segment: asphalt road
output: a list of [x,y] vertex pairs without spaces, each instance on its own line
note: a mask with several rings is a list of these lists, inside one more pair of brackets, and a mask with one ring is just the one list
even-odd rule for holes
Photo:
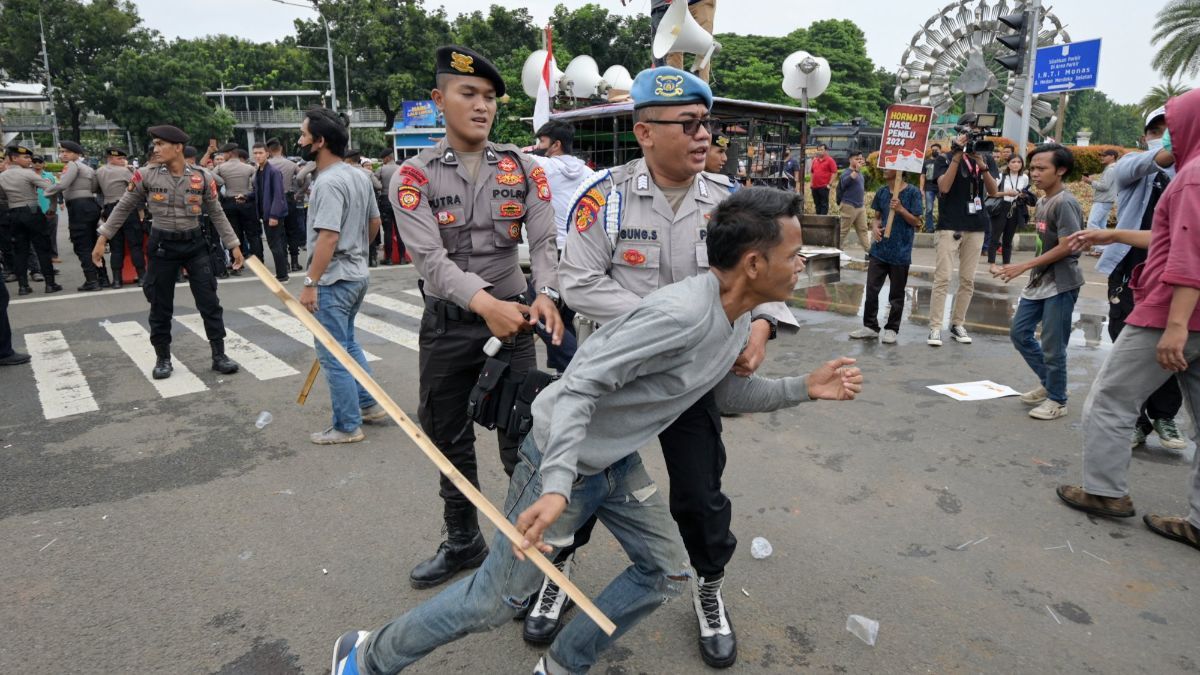
[[[194,372],[201,389],[164,398],[112,336],[112,325],[145,324],[147,308],[138,288],[15,303],[10,310],[19,349],[35,335],[61,330],[61,340],[46,348],[41,386],[31,366],[0,369],[0,626],[0,673],[325,673],[333,640],[347,628],[371,628],[435,593],[409,588],[408,569],[436,549],[441,524],[435,470],[397,427],[369,428],[367,442],[342,447],[314,447],[306,435],[328,425],[328,393],[321,379],[304,408],[294,402],[314,354],[309,346],[243,310],[258,305],[283,309],[256,280],[220,284],[228,327],[284,364],[224,377],[208,370],[207,344],[180,324],[176,326],[176,360]],[[1101,334],[1102,291],[1086,290],[1070,354],[1071,415],[1055,422],[1034,422],[1015,398],[963,404],[927,390],[929,384],[989,379],[1024,390],[1036,384],[1000,329],[1013,300],[1008,289],[982,287],[971,320],[975,344],[926,347],[921,305],[928,302],[928,281],[914,273],[912,293],[918,305],[895,346],[848,342],[861,298],[861,273],[847,272],[841,285],[799,293],[801,332],[771,343],[765,375],[799,373],[837,354],[856,356],[867,375],[867,388],[856,403],[808,403],[796,409],[724,420],[729,459],[725,481],[741,546],[729,569],[726,598],[741,644],[735,672],[1021,672],[1171,673],[1200,671],[1194,619],[1200,615],[1200,553],[1152,535],[1138,520],[1097,520],[1061,506],[1052,490],[1059,481],[1078,480],[1080,464],[1079,410],[1108,346]],[[702,673],[689,597],[661,608],[608,651],[595,673]],[[410,672],[528,673],[540,653],[522,642],[515,624],[438,649]],[[416,352],[402,344],[418,320],[371,303],[364,312],[388,326],[393,340],[361,332],[378,379],[407,412],[416,409]],[[1193,445],[1180,455],[1160,449],[1152,438],[1150,449],[1134,453],[1132,492],[1139,512],[1182,513]],[[593,594],[628,563],[610,536],[600,531],[579,557],[576,582]],[[371,291],[416,307],[412,268],[379,269]],[[499,502],[506,487],[492,438],[479,448],[484,492]],[[849,613],[880,621],[879,643],[870,648],[845,630]],[[750,558],[749,541],[766,536],[775,553],[764,561]],[[642,453],[652,474],[666,482],[660,453],[654,446]],[[195,314],[190,294],[179,288],[177,314]],[[262,431],[253,422],[264,409],[275,417]],[[65,366],[64,343],[78,367]]]

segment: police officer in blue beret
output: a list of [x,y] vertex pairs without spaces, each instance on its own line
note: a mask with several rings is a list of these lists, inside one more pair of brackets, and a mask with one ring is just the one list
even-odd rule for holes
[[[635,308],[642,297],[663,286],[708,271],[706,240],[709,215],[729,194],[729,180],[705,172],[710,143],[721,125],[709,115],[714,100],[709,85],[691,73],[667,66],[642,71],[636,76],[631,92],[634,103],[634,132],[644,157],[597,174],[580,188],[568,219],[569,227],[558,274],[566,304],[600,325],[614,320]],[[659,436],[670,480],[670,507],[698,577],[692,591],[702,658],[710,667],[725,668],[736,662],[736,640],[721,593],[725,570],[737,544],[730,528],[732,506],[719,487],[726,456],[716,399],[710,391]],[[767,341],[775,335],[778,326],[795,327],[796,321],[784,303],[767,303],[754,309],[750,342],[734,367],[734,372],[748,378],[764,360]],[[548,581],[527,620],[525,634],[550,634],[557,629],[563,603],[546,602],[563,594]],[[574,538],[578,547],[588,540],[587,525]]]

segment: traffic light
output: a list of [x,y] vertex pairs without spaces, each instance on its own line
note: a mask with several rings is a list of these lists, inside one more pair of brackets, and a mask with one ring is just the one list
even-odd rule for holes
[[1002,16],[997,20],[1016,31],[1011,34],[998,37],[997,41],[1014,53],[1008,55],[995,57],[995,60],[1005,68],[1019,75],[1023,74],[1026,64],[1027,49],[1029,42],[1029,33],[1032,28],[1031,12],[1026,11]]

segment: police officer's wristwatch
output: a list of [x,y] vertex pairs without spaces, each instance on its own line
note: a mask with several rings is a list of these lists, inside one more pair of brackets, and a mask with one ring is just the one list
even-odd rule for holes
[[318,286],[317,281],[307,276],[305,276],[303,280],[303,286],[307,288],[310,287],[314,287]]
[[558,291],[553,288],[546,286],[538,290],[538,293],[545,295],[554,303],[557,308],[561,308],[562,303],[561,296]]
[[777,330],[778,322],[774,317],[764,314],[752,316],[752,321],[763,320],[767,322],[770,326],[770,331],[768,340],[773,340],[777,338]]

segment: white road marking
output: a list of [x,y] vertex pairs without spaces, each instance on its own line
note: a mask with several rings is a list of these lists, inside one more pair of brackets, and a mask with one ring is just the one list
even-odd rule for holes
[[[373,293],[369,293],[364,298],[365,302],[396,312],[415,319],[420,320],[424,312],[424,307],[419,307],[415,305],[382,295]],[[410,289],[407,293],[414,293],[419,297],[419,292],[414,289]]]
[[149,341],[149,333],[136,321],[115,323],[104,323],[104,327],[139,370],[156,389],[163,398],[167,398],[205,391],[209,388],[179,360],[173,359],[174,372],[168,379],[156,380],[152,378],[152,372],[156,359],[154,350]]
[[[225,340],[226,354],[259,380],[269,380],[299,374],[299,371],[268,352],[250,342],[237,333],[227,329]],[[206,339],[202,316],[198,314],[175,316],[176,320],[198,336]]]
[[415,351],[419,350],[417,334],[367,315],[360,313],[356,316],[355,327],[376,335],[396,344]]
[[[282,311],[267,305],[240,307],[241,311],[294,339],[309,348],[313,348],[313,340],[310,332],[300,321]],[[380,361],[380,357],[363,350],[368,361]]]
[[44,416],[47,420],[100,410],[98,405],[82,372],[61,331],[54,330],[25,335],[25,345],[32,359],[32,367]]

